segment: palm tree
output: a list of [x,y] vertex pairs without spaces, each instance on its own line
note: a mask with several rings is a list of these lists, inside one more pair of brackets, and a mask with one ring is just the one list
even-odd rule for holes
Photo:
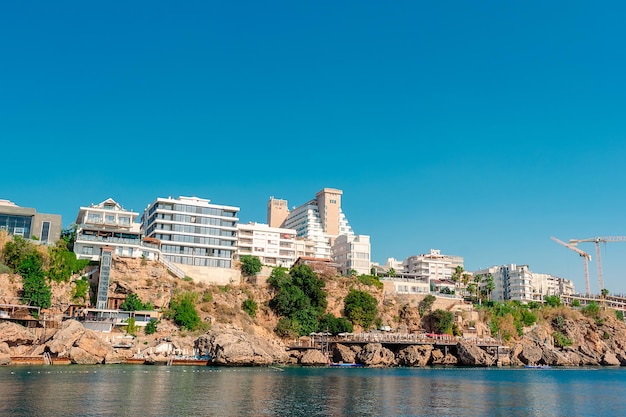
[[394,268],[392,267],[391,267],[388,272],[388,274],[390,277],[394,277],[396,276],[396,272]]
[[605,309],[605,300],[607,295],[609,295],[609,290],[605,288],[604,287],[601,291],[601,294],[602,304]]
[[488,296],[488,298],[491,302],[492,297],[492,293],[495,289],[495,282],[493,277],[491,273],[490,272],[487,276],[484,287],[487,292]]

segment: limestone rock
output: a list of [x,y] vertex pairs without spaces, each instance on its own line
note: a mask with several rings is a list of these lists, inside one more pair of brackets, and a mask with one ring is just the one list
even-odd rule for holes
[[69,351],[77,340],[82,336],[85,331],[85,329],[81,323],[75,320],[68,320],[62,323],[60,330],[56,332],[51,341],[49,341],[46,345],[49,351],[54,354],[58,354],[58,356],[64,357],[68,356]]
[[397,355],[398,364],[402,366],[418,367],[422,367],[427,365],[431,359],[431,355],[434,348],[430,345],[413,345],[406,348],[400,350]]
[[283,347],[271,343],[253,334],[244,333],[242,330],[227,326],[218,326],[206,334],[197,339],[194,344],[195,348],[202,352],[207,351],[212,359],[212,363],[218,365],[232,365],[236,366],[255,365],[269,365],[273,363],[286,363],[288,360],[288,355]]
[[495,363],[495,358],[483,350],[479,347],[473,344],[465,342],[459,342],[457,345],[457,352],[459,364],[467,366],[491,366]]
[[337,344],[333,351],[333,362],[340,363],[354,363],[356,358],[356,352],[350,348],[346,346],[341,344]]
[[89,330],[85,330],[82,335],[73,345],[83,350],[98,359],[98,363],[103,363],[106,357],[114,354],[114,348],[107,342],[98,337],[95,332]]
[[72,347],[69,351],[69,357],[74,364],[92,365],[97,364],[102,364],[103,360],[78,347]]
[[607,366],[620,366],[621,364],[615,354],[611,352],[606,352],[603,356],[601,360],[601,364]]
[[5,354],[9,355],[10,354],[10,350],[9,345],[5,342],[0,342],[0,354]]
[[4,353],[0,353],[0,366],[3,365],[9,365],[11,362],[11,358],[9,354]]
[[0,342],[5,342],[10,347],[22,345],[31,345],[35,342],[36,338],[35,334],[30,330],[18,324],[6,321],[8,322],[0,322]]
[[371,367],[388,367],[398,365],[393,352],[388,349],[383,347],[381,343],[369,343],[358,353],[356,359],[358,362]]
[[527,365],[531,365],[538,364],[542,358],[543,354],[543,350],[539,347],[534,345],[524,345],[522,350],[519,354],[519,358],[523,363]]
[[328,365],[328,358],[320,351],[316,349],[309,349],[304,353],[300,359],[300,364],[307,366],[323,366]]

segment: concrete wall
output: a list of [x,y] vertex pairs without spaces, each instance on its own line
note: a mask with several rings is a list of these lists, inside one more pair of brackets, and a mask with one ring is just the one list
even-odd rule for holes
[[184,271],[186,275],[192,278],[196,282],[203,282],[209,284],[225,285],[230,284],[239,284],[241,281],[241,272],[237,269],[210,267],[203,267],[188,265],[176,264],[180,269]]

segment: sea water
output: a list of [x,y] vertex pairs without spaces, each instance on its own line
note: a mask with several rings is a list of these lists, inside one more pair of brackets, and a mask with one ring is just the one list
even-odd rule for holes
[[112,365],[94,366],[12,366],[0,368],[0,416],[323,416],[626,416],[626,368],[563,368],[541,369],[495,368],[315,368],[291,367],[223,368],[183,366]]

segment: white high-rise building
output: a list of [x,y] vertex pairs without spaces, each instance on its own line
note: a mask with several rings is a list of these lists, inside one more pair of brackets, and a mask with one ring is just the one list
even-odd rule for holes
[[300,206],[289,211],[287,207],[287,201],[271,198],[268,203],[268,222],[270,226],[279,226],[284,228],[296,230],[298,238],[306,238],[314,243],[314,257],[330,259],[332,255],[331,248],[335,238],[341,235],[355,235],[341,209],[341,198],[343,191],[331,188],[325,188],[316,194],[315,198]]
[[249,255],[258,257],[262,264],[270,266],[281,266],[286,268],[290,268],[296,260],[296,231],[290,229],[271,227],[269,225],[250,222],[247,224],[238,224],[237,228],[238,232],[237,255],[239,258],[244,255]]
[[201,267],[231,268],[233,256],[236,250],[238,217],[239,207],[211,204],[210,200],[193,197],[181,197],[177,199],[169,198],[158,198],[144,210],[141,221],[145,236],[161,240],[161,256],[170,262],[186,265]]
[[339,265],[338,272],[345,276],[349,275],[352,270],[356,271],[357,275],[369,275],[371,266],[370,253],[370,240],[369,236],[363,235],[340,235],[334,241],[332,249],[332,260]]

